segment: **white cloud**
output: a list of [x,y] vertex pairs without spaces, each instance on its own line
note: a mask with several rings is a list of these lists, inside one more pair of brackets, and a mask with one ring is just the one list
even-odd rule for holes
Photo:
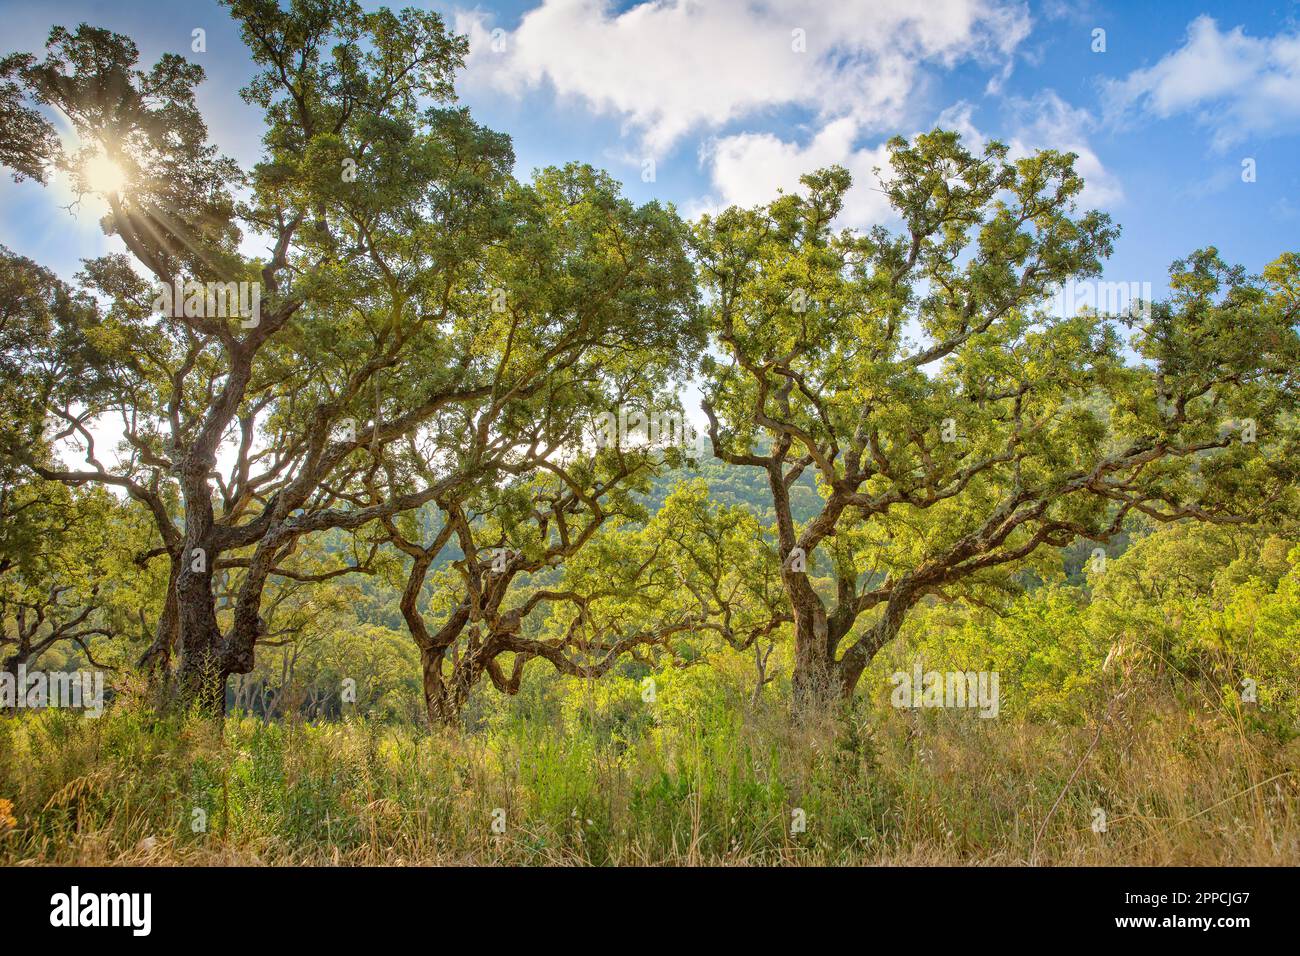
[[1041,148],[1076,153],[1075,169],[1084,179],[1086,185],[1078,200],[1082,208],[1106,208],[1114,206],[1123,200],[1123,190],[1117,178],[1105,168],[1101,160],[1089,144],[1088,133],[1096,127],[1096,121],[1088,111],[1070,106],[1052,90],[1046,90],[1029,101],[1014,101],[1012,105],[1019,111],[1020,118],[1007,142],[1012,158],[1026,156]]
[[1223,149],[1249,135],[1279,134],[1300,129],[1300,33],[1281,33],[1268,38],[1247,37],[1240,26],[1224,33],[1213,18],[1203,15],[1190,23],[1185,44],[1150,67],[1132,72],[1124,80],[1107,83],[1108,112],[1113,120],[1137,110],[1163,118],[1195,110],[1197,120],[1211,130],[1214,148]]
[[889,219],[891,208],[872,169],[887,166],[887,150],[883,144],[872,148],[854,148],[859,128],[854,120],[846,117],[829,122],[804,146],[784,140],[770,133],[746,133],[713,140],[701,156],[708,166],[712,185],[717,194],[716,200],[691,204],[683,211],[687,214],[735,205],[746,207],[771,202],[779,189],[789,191],[799,188],[799,176],[830,165],[842,165],[850,171],[853,181],[837,225],[864,228]]
[[[861,127],[851,118],[846,117],[826,123],[804,146],[769,133],[745,133],[714,139],[701,151],[701,161],[707,168],[714,194],[686,204],[682,213],[691,216],[733,205],[748,207],[770,202],[779,190],[798,190],[800,175],[831,165],[845,166],[854,180],[836,225],[864,229],[890,220],[894,214],[874,169],[889,178],[888,152],[884,141],[872,146],[857,146]],[[1079,201],[1082,208],[1111,207],[1123,200],[1123,191],[1116,177],[1108,171],[1087,140],[1096,123],[1087,111],[1072,107],[1050,89],[1031,100],[1011,100],[1014,117],[1006,142],[1012,158],[1029,155],[1041,148],[1077,153],[1075,168],[1087,182]],[[966,148],[981,153],[990,138],[974,124],[972,104],[962,101],[943,111],[931,126],[958,131]]]
[[989,138],[975,126],[972,118],[973,104],[963,100],[949,107],[940,113],[933,126],[942,129],[954,131],[960,135],[963,145],[972,152],[982,152]]
[[[463,82],[515,94],[548,84],[561,97],[579,99],[595,112],[621,117],[651,153],[663,152],[692,130],[713,128],[761,112],[790,106],[815,110],[823,125],[848,116],[863,129],[883,130],[902,121],[910,95],[921,85],[926,62],[948,67],[967,59],[1003,67],[1030,29],[1027,9],[1016,0],[876,0],[869,6],[808,0],[648,0],[617,14],[608,0],[544,0],[511,32],[494,33],[490,21],[477,11],[458,13],[454,28],[470,36],[471,52]],[[806,52],[794,52],[796,29],[806,38]]]

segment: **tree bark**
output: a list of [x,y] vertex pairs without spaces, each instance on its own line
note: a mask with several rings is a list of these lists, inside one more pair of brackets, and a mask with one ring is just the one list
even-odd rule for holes
[[223,667],[220,653],[221,633],[217,622],[210,562],[200,571],[194,570],[191,563],[185,562],[177,579],[176,592],[177,614],[181,658],[176,681],[176,703],[186,709],[195,709],[207,716],[222,717],[225,713],[225,690],[228,674]]
[[522,675],[522,666],[526,658],[518,655],[513,673],[506,676],[494,659],[501,651],[500,634],[494,634],[481,641],[473,640],[451,659],[450,675],[444,675],[443,669],[447,652],[447,645],[421,645],[421,654],[425,706],[430,729],[458,725],[464,706],[486,673],[500,692],[512,695],[518,692]]
[[[185,516],[185,533],[175,585],[178,641],[181,655],[175,689],[175,702],[187,710],[195,710],[207,716],[224,717],[226,680],[229,674],[222,661],[222,635],[218,625],[213,581],[218,551],[214,546],[214,513],[208,475],[215,463],[214,450],[220,433],[213,426],[219,410],[214,409],[205,425],[204,432],[178,468]],[[233,401],[228,393],[238,378],[233,372],[223,399],[226,405]]]
[[844,699],[852,698],[863,671],[880,650],[897,636],[908,612],[917,599],[908,591],[900,589],[886,602],[881,616],[866,634],[848,649],[836,666],[836,675],[840,694]]
[[178,644],[179,628],[179,614],[177,600],[177,582],[181,567],[179,555],[174,553],[169,556],[169,571],[163,608],[156,627],[153,641],[139,659],[138,665],[145,673],[149,694],[155,706],[161,706],[167,701],[172,691],[169,685],[171,677],[171,658]]
[[442,674],[444,651],[440,648],[427,648],[421,647],[421,657],[423,680],[423,692],[427,719],[431,730],[444,726],[452,726],[460,714],[454,706],[447,686]]
[[791,601],[794,623],[794,667],[792,675],[792,689],[796,709],[803,710],[815,708],[825,703],[832,695],[834,662],[829,652],[827,621],[825,611],[804,574],[787,573],[786,589]]

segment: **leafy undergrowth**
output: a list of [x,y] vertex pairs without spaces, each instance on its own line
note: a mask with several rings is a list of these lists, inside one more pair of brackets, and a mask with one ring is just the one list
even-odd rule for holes
[[1130,695],[1098,725],[1065,726],[937,711],[910,712],[861,706],[856,713],[795,721],[781,703],[660,714],[638,727],[611,730],[606,723],[517,717],[474,732],[437,732],[358,719],[319,724],[156,717],[141,708],[118,705],[97,721],[55,710],[0,719],[0,862],[7,864],[647,864],[1300,865],[1300,744],[1250,729],[1227,713]]

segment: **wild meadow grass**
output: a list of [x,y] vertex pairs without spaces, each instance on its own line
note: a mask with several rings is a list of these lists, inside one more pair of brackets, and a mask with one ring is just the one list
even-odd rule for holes
[[[864,700],[853,710],[795,719],[782,699],[656,711],[634,721],[611,706],[505,710],[470,730],[436,732],[357,717],[317,724],[233,715],[222,723],[198,718],[159,717],[130,702],[113,706],[100,720],[52,710],[0,718],[0,811],[0,864],[592,864],[596,865],[939,864],[1297,865],[1300,858],[1300,742],[1268,733],[1229,711],[1153,694],[1132,693],[1112,704],[1103,724],[1063,725],[1004,716],[994,721],[951,711],[901,711]],[[1105,813],[1105,831],[1094,830],[1098,809]]]

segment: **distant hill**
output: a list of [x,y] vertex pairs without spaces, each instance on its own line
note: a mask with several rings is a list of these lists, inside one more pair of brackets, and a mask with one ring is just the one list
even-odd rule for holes
[[[725,505],[745,505],[767,525],[774,523],[775,517],[771,507],[767,483],[763,472],[756,468],[732,466],[714,457],[710,457],[696,466],[674,469],[659,476],[645,500],[652,514],[660,509],[674,485],[681,481],[703,478],[708,484],[711,496]],[[820,509],[822,500],[817,491],[813,469],[808,469],[791,489],[792,511],[796,521],[803,522],[812,518]]]

